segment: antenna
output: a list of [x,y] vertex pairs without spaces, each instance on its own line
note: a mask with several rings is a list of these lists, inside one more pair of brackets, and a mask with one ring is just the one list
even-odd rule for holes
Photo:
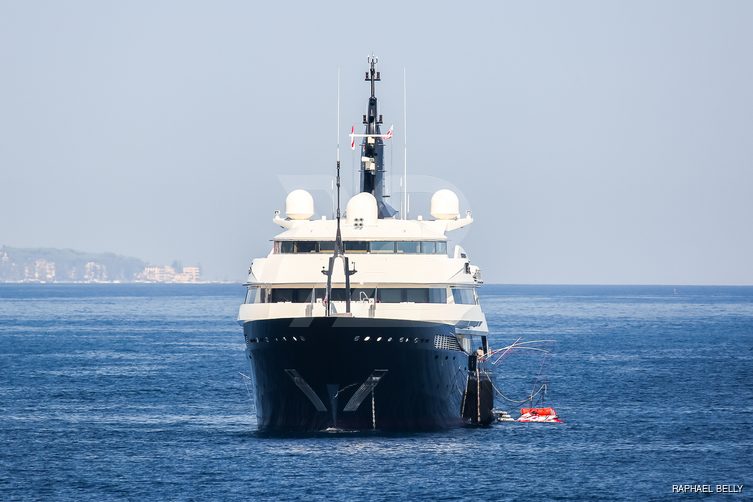
[[334,245],[334,251],[328,262],[328,268],[321,271],[327,276],[326,295],[326,316],[330,317],[332,310],[332,277],[334,270],[335,261],[339,258],[343,260],[343,268],[345,276],[345,291],[346,313],[350,313],[351,306],[350,303],[350,276],[356,271],[349,268],[349,259],[345,255],[341,232],[341,219],[340,196],[341,183],[340,172],[340,69],[338,66],[337,79],[337,139],[336,162],[336,235]]
[[338,66],[337,79],[337,143],[336,166],[336,183],[337,193],[336,191],[337,203],[336,215],[337,225],[334,256],[337,257],[342,255],[344,250],[343,247],[341,235],[341,226],[340,191],[341,184],[340,177],[340,104],[340,69]]
[[337,149],[336,159],[339,171],[340,157],[340,69],[338,66],[337,73],[337,126],[336,133],[337,135],[336,139]]
[[403,201],[404,205],[403,218],[404,220],[408,218],[408,203],[407,180],[407,105],[406,82],[406,70],[404,66],[403,78],[404,110],[403,109],[404,121],[403,125],[404,133],[403,131],[404,145],[404,165],[403,188]]

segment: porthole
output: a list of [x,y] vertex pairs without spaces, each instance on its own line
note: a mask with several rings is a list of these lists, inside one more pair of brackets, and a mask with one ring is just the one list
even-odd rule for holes
[[295,343],[297,340],[298,339],[294,336],[293,335],[292,339]]
[[360,336],[355,336],[354,339],[355,342],[358,342],[360,338]]
[[400,337],[399,340],[400,343],[404,342],[404,337]]
[[391,342],[392,341],[392,337],[389,337],[387,340],[387,342]]
[[366,342],[370,340],[370,336],[366,336],[365,338],[364,336],[364,341]]
[[306,341],[304,336],[300,336],[300,341],[304,342]]
[[286,337],[282,337],[282,339],[284,342],[288,342],[287,341]]
[[266,343],[270,342],[270,341],[269,337],[265,337],[265,342],[268,342]]
[[377,338],[376,341],[379,342],[383,339],[382,338],[381,336]]

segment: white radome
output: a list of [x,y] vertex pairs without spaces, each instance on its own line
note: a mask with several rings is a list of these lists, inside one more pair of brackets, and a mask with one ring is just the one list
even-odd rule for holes
[[292,220],[308,220],[314,215],[314,203],[312,195],[305,190],[297,189],[288,194],[285,201],[286,213],[286,217]]
[[349,224],[354,224],[357,220],[365,225],[371,225],[376,224],[378,217],[378,212],[376,199],[371,193],[365,192],[361,192],[351,198],[348,202],[346,208],[346,217]]
[[452,191],[448,189],[440,189],[432,195],[431,201],[430,212],[433,217],[439,220],[456,220],[459,216],[459,200],[457,195]]

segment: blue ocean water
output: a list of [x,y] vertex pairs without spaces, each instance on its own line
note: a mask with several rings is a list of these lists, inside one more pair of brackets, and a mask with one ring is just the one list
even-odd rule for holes
[[[298,500],[485,499],[639,500],[672,498],[672,484],[744,484],[743,497],[753,496],[753,287],[654,287],[484,286],[481,292],[495,347],[517,340],[552,340],[552,357],[522,352],[512,354],[496,368],[495,385],[511,400],[525,397],[536,377],[548,379],[547,404],[554,405],[565,424],[502,423],[488,429],[471,428],[420,434],[321,434],[273,438],[255,432],[252,391],[242,374],[248,374],[241,331],[234,319],[245,291],[238,285],[0,285],[0,499],[281,499]],[[497,405],[514,413],[516,406],[500,398]]]

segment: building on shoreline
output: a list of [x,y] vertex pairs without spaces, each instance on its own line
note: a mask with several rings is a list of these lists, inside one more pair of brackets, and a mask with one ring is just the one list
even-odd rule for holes
[[183,266],[177,261],[165,266],[153,266],[137,258],[122,256],[111,253],[91,253],[68,249],[44,248],[16,248],[0,244],[0,283],[121,283],[144,282],[167,283],[202,283],[200,266]]
[[200,282],[200,267],[196,266],[181,267],[181,271],[177,272],[175,267],[168,265],[163,266],[146,266],[142,272],[137,276],[137,280],[147,282],[170,283],[193,283]]

